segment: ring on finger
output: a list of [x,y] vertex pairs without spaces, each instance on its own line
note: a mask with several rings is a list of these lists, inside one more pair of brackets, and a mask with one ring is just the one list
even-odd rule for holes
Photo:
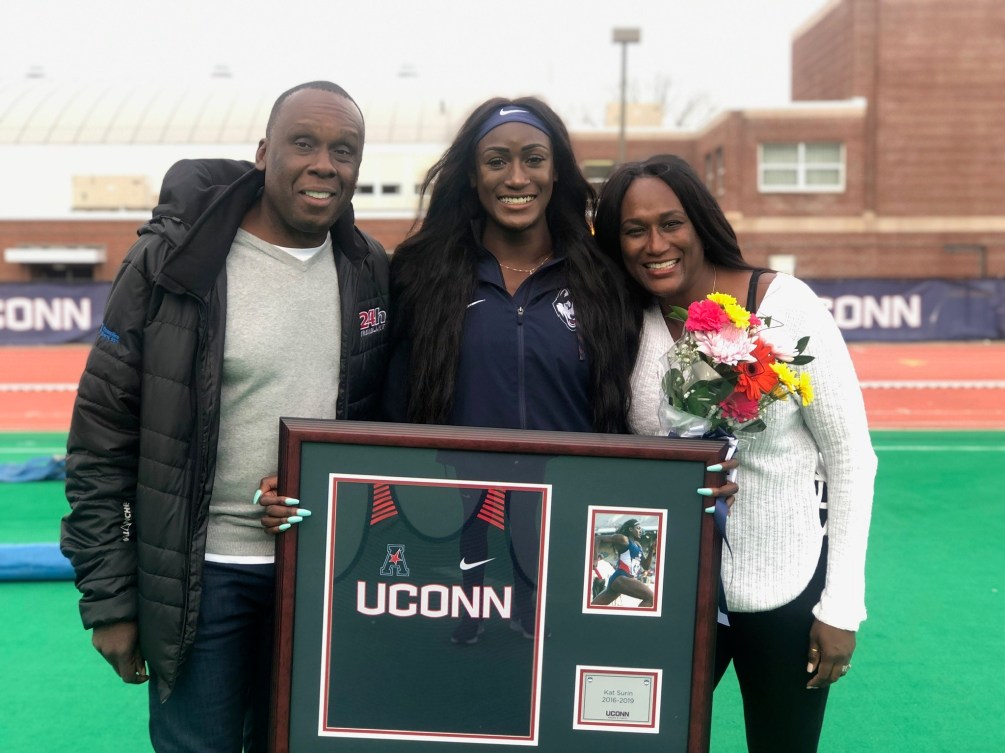
[[842,676],[846,675],[851,668],[852,665],[850,663],[842,666],[841,671],[841,676]]

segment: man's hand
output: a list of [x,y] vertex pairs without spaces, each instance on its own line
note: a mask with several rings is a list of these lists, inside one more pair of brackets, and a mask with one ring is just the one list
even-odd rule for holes
[[112,667],[126,684],[141,684],[149,679],[143,658],[139,648],[137,623],[133,622],[118,622],[94,628],[92,636],[92,644]]

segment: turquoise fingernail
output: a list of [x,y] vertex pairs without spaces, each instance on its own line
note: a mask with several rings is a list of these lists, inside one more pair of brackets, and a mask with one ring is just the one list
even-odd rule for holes
[[298,508],[296,511],[296,515],[304,517],[308,517],[312,515],[311,511],[303,508]]
[[723,470],[723,467],[721,463],[718,463],[713,465],[707,466],[706,470],[710,472],[719,472]]
[[704,512],[710,514],[714,514],[715,510],[714,506],[703,509],[705,510],[704,511]]
[[303,518],[300,516],[291,516],[287,518],[287,522],[291,524],[302,522]]
[[255,491],[255,493],[253,497],[253,504],[257,505],[263,493],[260,489]]
[[278,528],[279,531],[285,531],[292,527],[290,523],[282,523]]
[[704,496],[708,497],[713,495],[713,491],[711,488],[703,487],[696,490],[698,495]]
[[284,500],[284,504],[288,506],[299,505],[301,500],[292,497],[288,497]]

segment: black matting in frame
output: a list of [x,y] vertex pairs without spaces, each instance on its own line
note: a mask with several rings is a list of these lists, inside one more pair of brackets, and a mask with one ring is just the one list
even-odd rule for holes
[[[524,750],[598,752],[626,745],[655,743],[660,751],[708,751],[720,541],[697,488],[721,484],[721,476],[704,470],[725,457],[726,442],[713,441],[294,419],[281,420],[280,493],[298,498],[314,514],[280,537],[277,552],[277,631],[270,740],[273,753],[395,753]],[[650,590],[652,603],[621,596],[613,605],[590,603],[603,588],[594,571],[598,555]],[[654,552],[648,568],[640,567],[638,553],[612,534],[629,519],[640,521],[642,553]]]

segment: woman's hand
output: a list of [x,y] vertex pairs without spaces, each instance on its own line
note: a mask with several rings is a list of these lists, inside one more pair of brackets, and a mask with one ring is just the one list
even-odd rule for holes
[[300,522],[306,517],[311,516],[311,511],[300,507],[299,499],[277,495],[279,476],[273,475],[262,479],[252,502],[264,508],[261,523],[268,533],[275,535],[287,530],[293,525]]
[[[704,487],[697,490],[699,495],[715,499],[722,498],[727,506],[727,514],[735,500],[735,495],[739,488],[735,482],[736,472],[739,462],[736,458],[732,458],[705,468],[711,472],[726,472],[726,481],[723,485],[716,487]],[[706,512],[712,511],[710,507]]]
[[851,669],[851,658],[856,645],[856,632],[840,629],[814,619],[809,638],[807,672],[813,674],[807,685],[807,689],[818,689],[827,687],[836,682]]

